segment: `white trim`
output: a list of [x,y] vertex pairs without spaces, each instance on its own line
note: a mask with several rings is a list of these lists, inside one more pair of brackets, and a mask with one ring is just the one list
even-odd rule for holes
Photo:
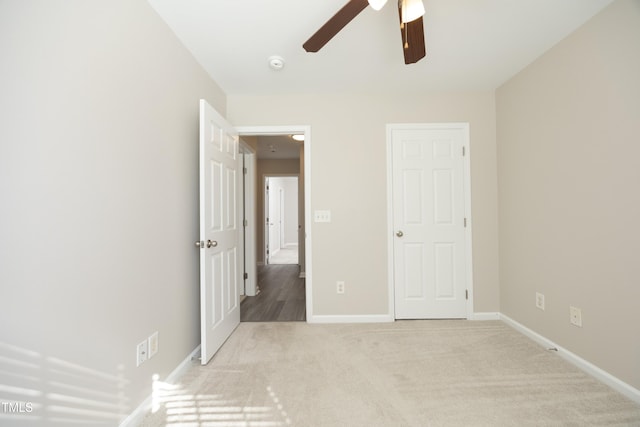
[[556,348],[558,355],[578,368],[602,382],[630,399],[640,405],[640,390],[637,389],[598,367],[541,335],[523,325],[502,313],[500,317],[502,321],[519,332],[546,348]]
[[[118,425],[121,427],[134,427],[140,425],[144,417],[148,414],[151,409],[153,396],[149,395],[137,408]],[[164,382],[174,384],[193,366],[193,361],[200,358],[201,347],[198,345],[167,377]]]
[[247,296],[255,296],[257,291],[256,249],[256,217],[255,194],[256,196],[255,181],[256,171],[257,167],[255,150],[244,141],[240,139],[241,152],[244,157],[244,166],[247,172],[243,176],[243,182],[244,220],[247,220],[247,225],[242,227],[245,260],[244,263],[244,272],[247,273],[247,279],[244,280],[244,291]]
[[388,282],[388,298],[389,304],[388,311],[391,317],[395,320],[395,292],[394,272],[395,268],[394,259],[393,233],[394,235],[393,222],[394,215],[393,204],[393,174],[392,137],[392,125],[386,124],[386,143],[387,175],[387,237],[387,260]]
[[467,223],[465,230],[465,239],[466,285],[468,293],[468,298],[466,304],[466,318],[470,320],[475,316],[474,309],[472,242],[471,187],[470,140],[469,123],[463,122],[454,122],[450,123],[391,123],[386,125],[387,165],[387,220],[388,288],[389,312],[395,320],[394,266],[393,247],[394,238],[393,217],[393,169],[392,146],[392,130],[453,129],[462,130],[465,150],[463,172],[465,205],[464,212]]
[[467,221],[465,231],[466,231],[465,238],[466,245],[465,249],[466,271],[467,276],[466,279],[468,293],[467,306],[467,318],[474,316],[474,297],[473,274],[473,260],[472,229],[473,225],[472,216],[471,194],[472,190],[471,185],[471,149],[470,130],[469,123],[458,123],[457,126],[461,127],[464,133],[464,147],[465,153],[463,161],[464,163],[464,187],[465,205],[464,209],[465,213],[465,217]]
[[311,146],[311,126],[307,125],[292,125],[288,126],[240,126],[234,127],[240,136],[247,135],[279,135],[295,133],[304,133],[305,138],[304,143],[304,178],[305,198],[304,202],[305,210],[305,258],[304,262],[305,270],[305,292],[307,321],[313,317],[312,284],[312,247],[311,188],[311,157],[312,153]]
[[392,315],[384,314],[386,315],[323,315],[307,316],[307,323],[314,323],[323,324],[332,323],[387,323],[394,322],[394,319]]
[[481,321],[500,320],[501,316],[499,312],[475,312],[470,316],[468,320],[477,321]]

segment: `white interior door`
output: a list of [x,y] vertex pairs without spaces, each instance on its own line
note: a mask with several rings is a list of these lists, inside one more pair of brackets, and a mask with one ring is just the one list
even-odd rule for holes
[[442,318],[467,318],[467,284],[465,196],[465,166],[463,149],[467,144],[467,130],[465,126],[429,126],[406,129],[398,128],[390,130],[392,165],[393,241],[393,268],[395,317],[399,319]]
[[240,242],[241,180],[241,167],[238,137],[233,127],[204,100],[200,100],[200,239],[198,243],[200,250],[201,331],[201,363],[206,364],[238,325],[240,320],[239,289],[241,282],[242,251],[239,246]]

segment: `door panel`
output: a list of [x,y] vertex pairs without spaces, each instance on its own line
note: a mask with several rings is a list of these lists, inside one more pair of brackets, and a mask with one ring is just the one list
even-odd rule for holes
[[239,248],[240,238],[238,211],[240,198],[238,194],[240,170],[238,139],[236,132],[206,101],[200,100],[200,241],[201,341],[201,363],[206,364],[228,337],[239,323],[240,316],[238,291],[242,262]]
[[393,227],[394,227],[393,253],[395,312],[395,318],[467,318],[466,291],[466,241],[464,221],[465,210],[464,161],[462,148],[466,142],[466,134],[462,128],[434,128],[426,126],[412,129],[395,129],[391,131]]

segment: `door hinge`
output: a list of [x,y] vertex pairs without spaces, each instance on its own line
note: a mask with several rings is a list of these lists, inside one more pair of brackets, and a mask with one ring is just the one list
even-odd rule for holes
[[243,169],[243,173],[246,174],[247,174],[247,169],[245,166]]
[[465,290],[465,299],[467,300],[469,299],[468,290]]
[[245,280],[248,279],[248,273],[245,272],[244,274],[244,278]]
[[464,224],[464,228],[468,227],[467,226],[467,218],[465,217],[463,222]]
[[247,227],[248,225],[248,220],[246,219],[244,219],[243,222],[244,227]]
[[466,148],[464,145],[462,148],[462,155],[465,156],[466,154]]

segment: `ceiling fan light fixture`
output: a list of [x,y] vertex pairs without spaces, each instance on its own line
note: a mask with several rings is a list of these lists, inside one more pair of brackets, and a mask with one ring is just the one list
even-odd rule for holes
[[402,23],[407,23],[415,20],[421,17],[425,14],[425,9],[422,0],[402,0]]
[[303,142],[305,139],[305,135],[303,134],[293,134],[295,135],[291,135],[291,138],[296,141],[301,142]]
[[387,0],[368,0],[369,5],[375,10],[377,11],[381,10],[384,5],[386,4]]

